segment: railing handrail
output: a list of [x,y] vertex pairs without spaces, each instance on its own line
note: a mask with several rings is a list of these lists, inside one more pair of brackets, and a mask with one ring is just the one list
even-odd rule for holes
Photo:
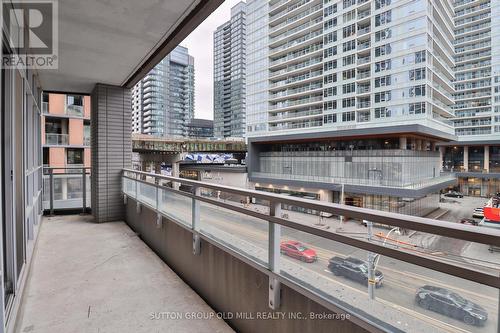
[[[124,178],[143,183],[169,191],[174,192],[186,197],[204,202],[283,226],[355,247],[423,267],[500,289],[500,277],[480,271],[455,265],[443,260],[437,260],[410,252],[406,252],[361,239],[351,237],[328,230],[318,228],[263,213],[205,197],[200,195],[178,190],[124,175],[128,172],[176,182],[197,187],[216,189],[223,192],[236,193],[241,195],[261,198],[269,201],[274,204],[285,203],[324,212],[328,212],[338,215],[348,216],[382,224],[401,227],[433,234],[486,244],[500,246],[500,231],[492,229],[487,232],[476,227],[448,222],[387,212],[330,203],[323,203],[312,200],[300,198],[291,199],[282,195],[207,183],[129,169],[122,169]],[[151,206],[144,201],[140,203]]]
[[224,185],[215,184],[175,177],[129,169],[123,169],[123,171],[154,177],[187,185],[198,187],[208,188],[241,195],[255,197],[274,202],[280,202],[341,216],[349,216],[351,217],[383,224],[397,226],[403,228],[474,242],[491,245],[500,246],[500,230],[488,229],[488,232],[473,226],[466,225],[420,217],[413,216],[364,208],[354,207],[333,203],[301,198],[292,198],[278,194],[261,192],[257,190],[245,189]]
[[43,169],[53,169],[51,170],[58,169],[91,169],[91,167],[85,166],[75,166],[57,167],[47,166],[43,166]]

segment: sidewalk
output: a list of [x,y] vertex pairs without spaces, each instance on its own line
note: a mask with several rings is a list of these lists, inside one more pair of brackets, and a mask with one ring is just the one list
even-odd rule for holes
[[[42,224],[30,274],[21,306],[21,310],[16,327],[17,332],[213,332],[233,332],[223,320],[202,318],[194,320],[185,318],[187,313],[199,313],[208,316],[214,311],[162,261],[124,222],[96,224],[89,221],[89,217],[73,216],[45,218]],[[165,316],[166,313],[175,314],[176,318],[170,319]]]

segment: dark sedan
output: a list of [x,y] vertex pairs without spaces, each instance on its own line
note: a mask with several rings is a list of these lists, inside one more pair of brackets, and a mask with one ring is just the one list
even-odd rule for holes
[[[343,276],[351,280],[367,285],[368,283],[368,268],[367,263],[363,261],[356,258],[351,257],[343,258],[336,256],[330,259],[328,267],[331,272],[335,275],[339,276]],[[383,275],[381,271],[376,270],[374,276],[375,274],[375,279],[374,283],[377,288],[381,287],[383,282]]]
[[488,313],[483,307],[464,298],[456,293],[444,288],[427,285],[418,289],[416,293],[416,301],[418,305],[429,310],[440,313],[453,318],[461,320],[470,325],[483,326],[488,317]]
[[455,191],[450,191],[444,194],[445,198],[446,197],[463,198],[464,195],[462,193]]

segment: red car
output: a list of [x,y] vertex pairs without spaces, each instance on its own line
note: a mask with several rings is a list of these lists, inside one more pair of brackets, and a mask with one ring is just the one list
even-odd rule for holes
[[317,260],[317,256],[316,251],[307,247],[301,243],[296,241],[285,241],[280,243],[280,249],[281,253],[286,255],[290,257],[298,259],[302,261],[311,263]]

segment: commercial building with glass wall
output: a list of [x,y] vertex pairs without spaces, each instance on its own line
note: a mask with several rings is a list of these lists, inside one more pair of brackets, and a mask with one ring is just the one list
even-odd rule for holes
[[133,133],[147,134],[155,136],[188,136],[188,124],[194,116],[194,58],[188,54],[188,48],[178,46],[168,55],[138,83],[132,88],[132,108],[133,112],[132,127]]
[[[67,209],[80,208],[82,204],[82,168],[90,168],[91,163],[90,138],[90,96],[86,95],[48,93],[44,93],[42,97],[42,141],[43,149],[44,181],[45,195],[43,199],[43,209],[49,209],[50,205],[49,190],[52,183],[53,189],[53,209]],[[90,205],[90,179],[88,174],[87,179],[88,201]],[[50,172],[54,175],[51,183]]]
[[420,216],[426,215],[439,207],[439,190],[456,184],[456,177],[451,174],[441,174],[440,154],[436,147],[439,142],[452,139],[453,135],[429,129],[419,125],[408,125],[399,127],[399,133],[392,133],[391,127],[375,127],[371,129],[351,130],[261,137],[248,139],[249,158],[247,162],[249,178],[257,189],[332,202],[343,203],[353,206],[371,208]]
[[458,179],[458,184],[454,187],[466,195],[487,197],[500,192],[500,140],[492,140],[484,141],[457,141],[446,143],[442,143],[439,148],[442,161],[442,170],[446,173],[453,173]]
[[228,137],[243,137],[245,132],[245,77],[246,43],[246,5],[243,1],[231,8],[231,19],[222,25],[218,27],[214,34],[214,135],[219,138]]

